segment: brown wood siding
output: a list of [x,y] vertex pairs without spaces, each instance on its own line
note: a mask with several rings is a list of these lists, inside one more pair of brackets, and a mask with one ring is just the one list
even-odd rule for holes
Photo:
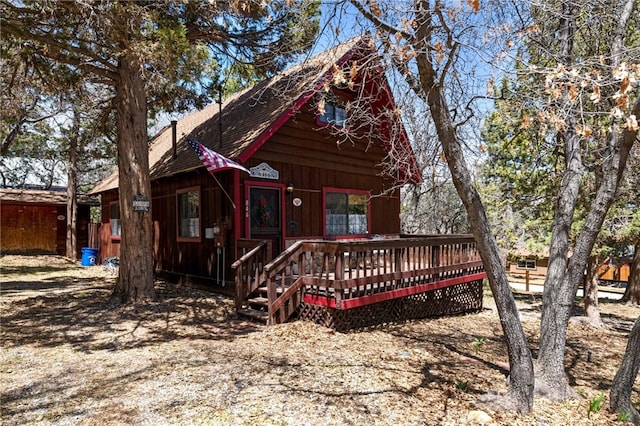
[[56,205],[32,205],[7,203],[3,202],[0,208],[1,213],[0,248],[2,252],[21,251],[38,251],[56,253],[58,211]]
[[[245,182],[285,185],[291,182],[294,186],[293,194],[285,196],[285,218],[283,224],[286,238],[323,238],[323,188],[330,187],[370,192],[370,234],[400,234],[400,207],[399,190],[394,190],[391,195],[380,195],[394,183],[379,176],[382,171],[378,165],[387,153],[378,143],[362,140],[337,146],[336,139],[327,128],[319,130],[312,112],[307,110],[298,114],[275,133],[272,138],[256,151],[245,166],[250,167],[266,162],[279,172],[279,181],[254,178],[240,171],[241,184],[238,190],[241,198],[235,215],[230,201],[220,188],[213,177],[203,169],[159,179],[152,182],[152,214],[154,226],[154,254],[156,271],[166,271],[213,279],[223,275],[228,282],[232,280],[230,265],[235,259],[235,245],[233,228],[239,227],[239,235],[246,239]],[[201,197],[201,240],[197,242],[177,242],[176,190],[199,186]],[[118,256],[120,242],[110,238],[109,204],[117,199],[117,191],[110,191],[102,194],[101,257]],[[241,223],[232,223],[227,232],[225,268],[218,270],[219,255],[214,240],[205,238],[205,230],[224,220],[234,221],[238,216]],[[233,171],[224,171],[214,174],[232,198],[236,192],[232,186]],[[292,205],[293,198],[300,198],[303,204],[298,207]]]
[[[66,205],[2,202],[1,209],[0,250],[4,252],[12,252],[29,251],[61,254],[66,255]],[[78,210],[77,227],[78,255],[82,244],[86,244],[87,238],[87,228],[89,220],[89,206],[80,206]]]
[[[233,220],[233,209],[212,176],[204,171],[192,172],[152,182],[152,212],[154,228],[154,257],[156,270],[176,272],[193,276],[214,279],[218,277],[231,280],[230,265],[234,260],[234,247],[231,235],[231,227],[223,231],[228,235],[224,255],[226,268],[218,270],[218,258],[222,264],[223,253],[221,248],[220,255],[214,240],[205,238],[205,229],[214,227],[215,223]],[[193,187],[200,187],[200,241],[178,242],[177,237],[177,208],[176,191]],[[113,190],[102,195],[101,258],[120,255],[120,240],[111,238],[109,203],[117,200],[117,193]],[[229,194],[233,192],[227,185],[232,172],[222,172],[215,175]]]
[[112,202],[118,202],[118,194],[116,190],[112,190],[101,194],[101,225],[99,230],[100,246],[100,259],[101,263],[104,262],[104,259],[110,257],[120,257],[120,240],[111,237],[110,210],[110,206]]
[[[172,179],[164,179],[154,182],[152,190],[153,194],[153,216],[155,233],[154,238],[154,246],[156,269],[212,278],[217,278],[218,251],[214,240],[205,238],[205,228],[213,228],[215,224],[226,219],[232,220],[233,212],[223,199],[224,195],[211,175],[203,171],[176,176]],[[193,187],[200,188],[200,241],[177,242],[177,209],[176,190]],[[227,246],[225,256],[225,263],[230,264],[233,260],[229,254],[234,252]],[[223,172],[215,176],[222,182],[227,182],[227,173]],[[220,263],[222,260],[222,253],[220,253]],[[227,273],[225,278],[230,278]]]
[[56,253],[60,255],[66,255],[66,245],[67,229],[66,225],[67,223],[66,216],[67,210],[66,206],[57,206],[56,213],[56,217],[64,217],[64,220],[57,220],[56,227]]
[[[252,167],[264,161],[280,173],[278,184],[292,183],[295,189],[292,195],[286,197],[285,216],[286,238],[323,237],[322,188],[329,187],[370,191],[372,196],[370,206],[371,234],[398,234],[400,230],[400,208],[399,191],[395,190],[389,195],[378,196],[393,184],[380,177],[382,170],[378,165],[387,154],[378,141],[371,143],[367,140],[356,140],[353,145],[349,141],[337,146],[335,138],[328,129],[319,129],[313,113],[307,110],[296,115],[295,119],[288,122],[267,142],[253,155],[246,167]],[[295,196],[303,201],[300,207],[293,206],[292,200]],[[260,181],[246,175],[242,174],[243,180]],[[292,220],[297,226],[293,228],[287,226]]]

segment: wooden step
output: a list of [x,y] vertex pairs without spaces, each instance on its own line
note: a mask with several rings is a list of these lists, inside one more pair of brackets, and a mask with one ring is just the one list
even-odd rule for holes
[[256,305],[264,307],[268,307],[268,300],[266,297],[262,297],[258,296],[259,297],[255,297],[247,299],[247,304],[252,305]]
[[[265,287],[259,287],[254,291],[262,295],[266,295],[267,293],[267,288]],[[277,287],[276,288],[276,294],[280,294],[283,293],[284,289],[284,288],[279,286]]]
[[266,325],[269,317],[268,312],[263,311],[255,309],[247,308],[242,309],[238,309],[237,312],[238,315],[260,322]]

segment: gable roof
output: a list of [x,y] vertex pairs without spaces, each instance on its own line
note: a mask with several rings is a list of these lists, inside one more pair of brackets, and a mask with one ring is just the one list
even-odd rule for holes
[[[172,125],[168,125],[149,141],[149,163],[151,180],[197,169],[204,166],[184,140],[194,139],[228,158],[244,163],[290,118],[316,93],[331,76],[334,67],[343,65],[356,55],[363,55],[372,51],[369,37],[365,35],[354,38],[298,64],[271,78],[233,95],[223,101],[222,105],[213,104],[192,113],[177,121],[176,126],[177,144],[173,148],[173,132]],[[118,174],[117,170],[94,187],[91,193],[95,194],[118,187]],[[408,151],[415,165],[415,159],[407,141]],[[411,172],[420,180],[416,165]]]

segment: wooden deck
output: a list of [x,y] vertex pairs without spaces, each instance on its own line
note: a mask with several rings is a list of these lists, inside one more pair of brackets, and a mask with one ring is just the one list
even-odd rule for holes
[[270,324],[281,323],[294,316],[315,321],[336,329],[345,329],[426,316],[477,310],[482,308],[482,281],[486,275],[473,239],[470,235],[429,236],[392,239],[345,241],[299,241],[269,262],[266,242],[259,243],[233,264],[236,274],[236,307],[240,313],[263,319]]

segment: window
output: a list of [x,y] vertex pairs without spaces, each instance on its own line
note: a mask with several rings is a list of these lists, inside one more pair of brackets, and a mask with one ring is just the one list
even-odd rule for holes
[[369,222],[368,213],[368,203],[369,193],[362,191],[358,191],[338,190],[325,190],[324,202],[325,200],[325,231],[326,235],[361,235],[368,234],[368,226]]
[[330,101],[323,99],[320,101],[319,108],[318,121],[319,123],[331,125],[339,127],[345,127],[347,120],[347,114],[345,106],[334,101]]
[[517,269],[535,270],[537,269],[536,260],[534,259],[519,259],[517,262]]
[[199,188],[188,188],[177,192],[177,196],[178,240],[200,240],[200,195]]
[[121,223],[120,218],[119,203],[115,202],[110,204],[110,217],[111,239],[119,239],[121,236]]

